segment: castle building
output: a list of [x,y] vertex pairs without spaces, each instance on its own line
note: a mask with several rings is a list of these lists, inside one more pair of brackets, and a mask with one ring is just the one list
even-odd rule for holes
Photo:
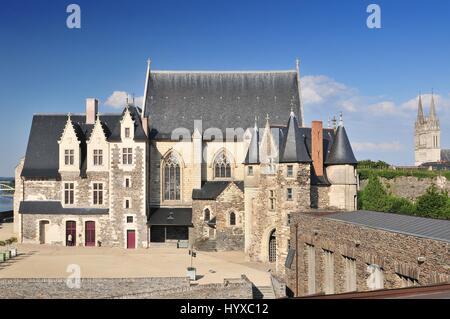
[[295,70],[222,72],[204,71],[152,71],[149,62],[146,75],[144,105],[142,109],[127,102],[122,112],[115,114],[99,113],[97,99],[88,99],[84,114],[39,114],[34,116],[25,157],[16,169],[15,230],[22,242],[48,244],[94,246],[100,245],[133,248],[164,244],[192,245],[198,249],[213,250],[244,250],[251,260],[274,263],[281,272],[290,244],[290,216],[291,212],[318,209],[355,210],[357,187],[356,162],[342,119],[330,128],[323,128],[321,121],[313,121],[310,128],[305,125],[301,100],[299,62]]
[[415,165],[419,166],[424,164],[442,162],[450,162],[450,150],[446,149],[441,149],[441,144],[440,123],[436,111],[434,97],[432,94],[429,115],[427,118],[424,114],[421,95],[419,97],[417,118],[415,124]]

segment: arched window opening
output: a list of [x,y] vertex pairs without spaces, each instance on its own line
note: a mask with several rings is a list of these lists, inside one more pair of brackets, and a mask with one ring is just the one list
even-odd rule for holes
[[233,212],[232,211],[229,215],[229,222],[230,226],[235,226],[236,224],[236,214]]
[[273,230],[270,236],[269,241],[269,262],[271,263],[276,262],[277,256],[276,258],[277,253],[276,244],[276,232],[277,231]]
[[204,220],[205,222],[209,222],[211,220],[211,216],[210,211],[207,207],[204,211]]
[[180,166],[178,158],[172,153],[164,160],[164,200],[180,200]]
[[231,164],[229,160],[226,155],[223,153],[216,158],[214,165],[214,174],[215,178],[231,178]]

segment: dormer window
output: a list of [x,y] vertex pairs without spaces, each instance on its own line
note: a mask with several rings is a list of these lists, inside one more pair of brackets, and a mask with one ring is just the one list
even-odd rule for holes
[[101,150],[94,150],[93,158],[93,162],[94,166],[102,166],[103,164],[103,151]]
[[64,162],[66,166],[73,166],[74,164],[74,151],[73,149],[69,149],[64,151]]
[[130,138],[130,128],[126,127],[128,128],[125,128],[125,138]]

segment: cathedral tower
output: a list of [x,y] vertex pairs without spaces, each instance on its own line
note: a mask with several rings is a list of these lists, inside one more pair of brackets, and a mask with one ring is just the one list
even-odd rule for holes
[[418,112],[415,127],[415,165],[418,166],[423,163],[432,162],[438,162],[441,160],[440,139],[440,126],[435,107],[434,95],[432,93],[429,116],[425,118],[423,110],[422,99],[419,95]]

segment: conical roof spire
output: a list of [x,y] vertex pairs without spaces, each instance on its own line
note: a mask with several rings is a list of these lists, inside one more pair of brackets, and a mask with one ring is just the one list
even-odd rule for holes
[[424,123],[424,115],[422,101],[421,95],[419,92],[418,112],[417,117],[417,123],[421,123],[420,124]]
[[342,165],[347,164],[352,165],[356,165],[357,161],[355,157],[344,126],[342,125],[337,128],[332,146],[329,154],[324,164],[331,165]]
[[436,121],[437,119],[435,105],[434,97],[434,93],[432,90],[431,100],[430,109],[429,120],[432,121]]
[[311,162],[311,159],[307,151],[304,140],[301,135],[297,118],[293,112],[291,112],[288,123],[287,128],[287,133],[286,133],[282,151],[280,158],[280,163],[298,163]]
[[245,164],[258,164],[260,163],[259,154],[259,134],[257,124],[257,118],[255,115],[255,125],[252,131],[252,136],[248,150],[245,160]]

